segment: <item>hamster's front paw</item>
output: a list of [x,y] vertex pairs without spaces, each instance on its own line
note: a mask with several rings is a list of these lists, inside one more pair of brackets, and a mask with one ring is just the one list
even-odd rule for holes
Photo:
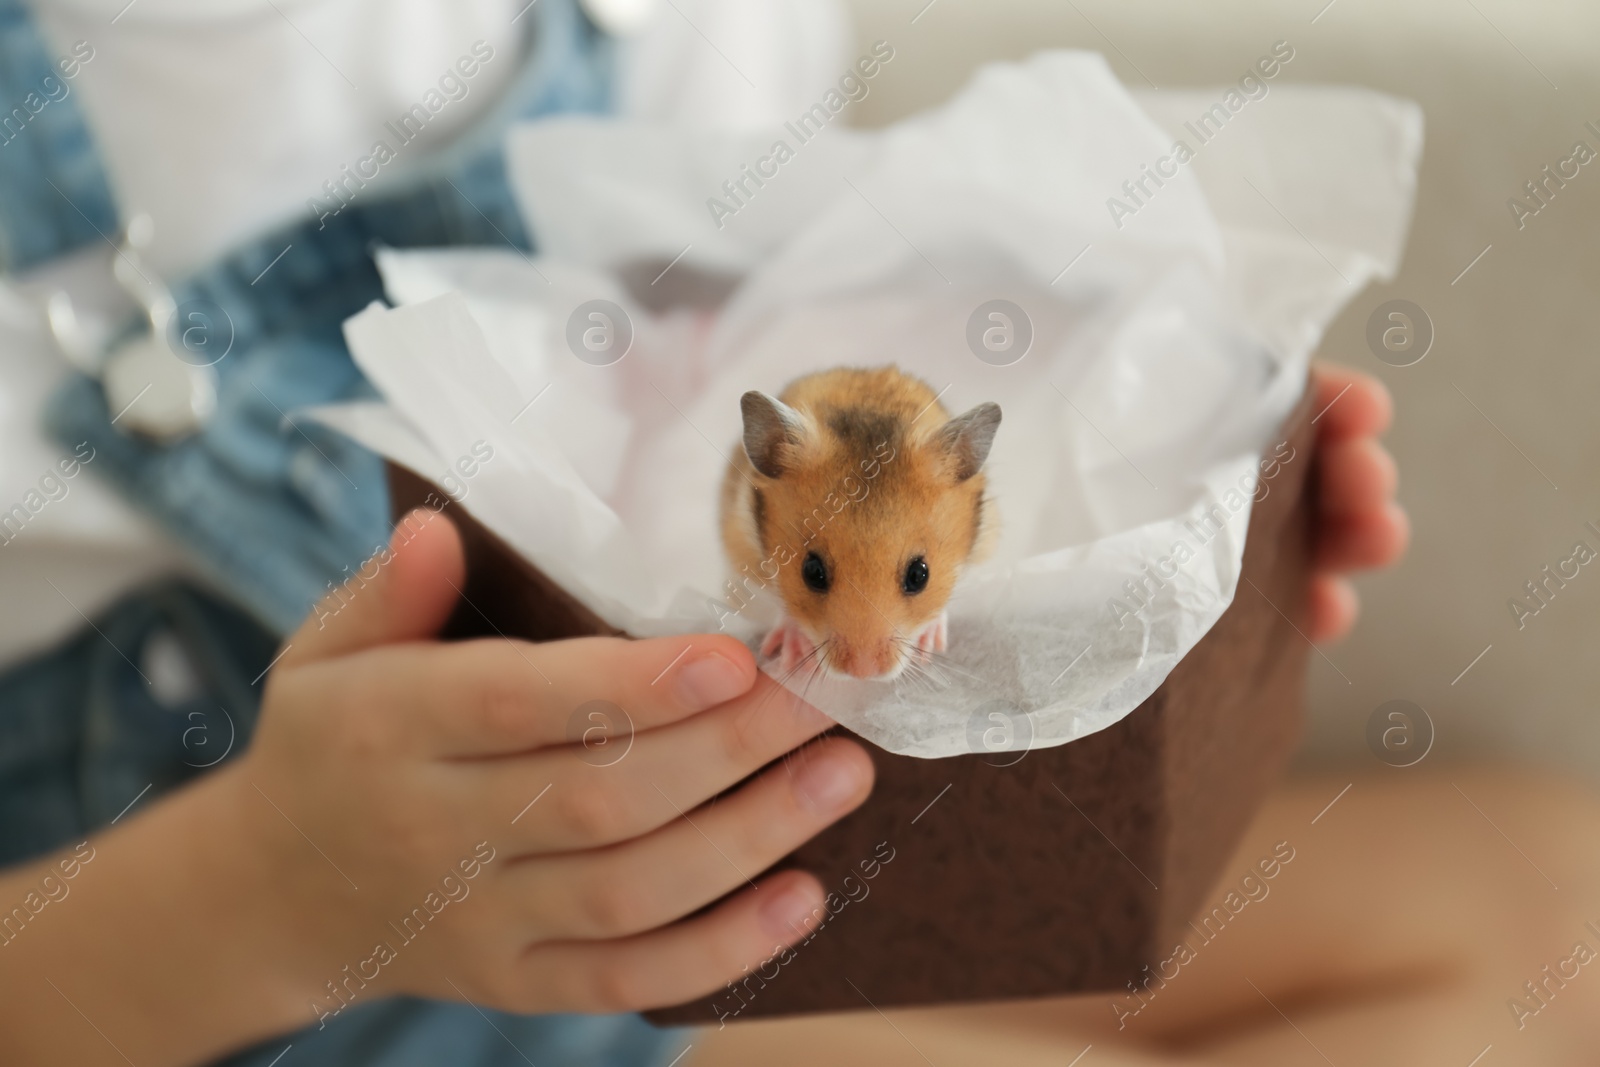
[[935,654],[943,653],[947,646],[947,633],[948,629],[947,612],[942,611],[927,623],[913,635],[913,642],[920,660],[925,663]]
[[785,617],[767,636],[761,647],[761,655],[764,660],[775,655],[779,656],[779,669],[786,676],[816,652],[815,645],[794,620]]

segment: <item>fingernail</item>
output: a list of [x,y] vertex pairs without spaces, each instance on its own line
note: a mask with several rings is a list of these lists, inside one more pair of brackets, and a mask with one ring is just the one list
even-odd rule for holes
[[697,710],[704,710],[722,704],[745,693],[753,682],[735,663],[720,654],[710,653],[688,662],[679,670],[676,685],[679,698],[685,706]]
[[856,796],[861,784],[861,771],[856,761],[836,753],[828,756],[813,756],[805,761],[796,779],[795,788],[803,803],[817,813],[826,815],[835,813]]
[[769,935],[785,943],[805,934],[816,910],[822,903],[814,892],[800,885],[792,885],[778,891],[763,902],[759,910],[759,919]]

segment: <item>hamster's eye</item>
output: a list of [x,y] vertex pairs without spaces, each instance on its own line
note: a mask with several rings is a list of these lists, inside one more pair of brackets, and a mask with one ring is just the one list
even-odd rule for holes
[[814,552],[808,554],[801,567],[801,576],[807,587],[818,593],[824,593],[828,591],[830,583],[827,567],[819,556]]
[[927,586],[929,579],[929,568],[925,559],[919,556],[909,562],[903,575],[902,584],[903,591],[908,595],[914,595],[923,591]]

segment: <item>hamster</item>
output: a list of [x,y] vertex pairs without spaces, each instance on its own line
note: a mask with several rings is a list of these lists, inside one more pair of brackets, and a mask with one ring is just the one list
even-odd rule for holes
[[808,375],[793,382],[776,398],[754,390],[742,396],[743,438],[726,471],[721,494],[721,533],[733,569],[776,583],[786,616],[762,643],[762,658],[778,655],[786,675],[814,658],[828,674],[883,680],[896,678],[913,658],[923,663],[947,647],[946,607],[962,570],[988,556],[997,534],[997,521],[982,470],[1001,420],[1000,406],[985,402],[952,419],[927,384],[892,367],[873,369],[841,368]]

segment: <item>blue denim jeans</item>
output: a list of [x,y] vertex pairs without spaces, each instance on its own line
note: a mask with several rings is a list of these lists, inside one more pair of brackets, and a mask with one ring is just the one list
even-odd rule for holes
[[[510,121],[548,113],[607,108],[611,81],[609,45],[570,0],[541,0],[529,9],[530,58],[495,110],[408,184],[261,237],[175,287],[177,301],[203,300],[219,310],[232,348],[218,365],[218,411],[197,435],[164,447],[113,428],[100,384],[86,377],[70,381],[46,412],[49,429],[62,441],[93,444],[96,470],[189,548],[232,599],[227,603],[183,583],[165,583],[129,596],[64,646],[0,676],[0,864],[14,863],[78,840],[245,749],[254,726],[263,674],[278,642],[326,589],[388,540],[389,504],[380,459],[339,435],[293,420],[294,409],[371,394],[340,338],[340,322],[383,294],[370,249],[458,244],[532,246],[507,185],[501,137]],[[654,1029],[637,1016],[518,1016],[457,1004],[394,1000],[353,1007],[325,1025],[264,1043],[225,1061],[230,1064],[281,1067],[546,1064],[621,1067],[667,1063],[685,1044],[683,1032]],[[116,200],[72,95],[33,108],[58,73],[22,0],[0,0],[0,105],[23,104],[28,115],[0,128],[0,270],[19,271],[104,239],[119,228]]]

